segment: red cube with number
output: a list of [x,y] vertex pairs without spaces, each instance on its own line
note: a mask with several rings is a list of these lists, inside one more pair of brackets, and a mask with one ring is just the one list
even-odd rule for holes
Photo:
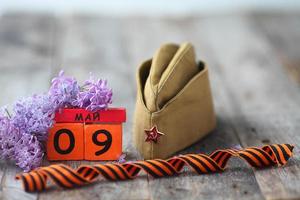
[[50,129],[49,133],[47,145],[47,156],[48,160],[82,160],[84,157],[84,139],[83,124],[77,123],[57,123]]
[[126,110],[122,108],[110,108],[110,109],[93,112],[82,109],[64,109],[56,113],[55,118],[56,122],[49,132],[49,138],[47,142],[47,154],[48,160],[117,160],[122,153],[122,123],[126,121]]
[[84,129],[85,145],[85,149],[84,160],[117,160],[122,153],[122,124],[93,124],[89,125],[85,125]]

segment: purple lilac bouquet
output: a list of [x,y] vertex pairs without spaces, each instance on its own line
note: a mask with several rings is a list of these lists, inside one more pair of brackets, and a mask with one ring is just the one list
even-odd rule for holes
[[33,96],[19,100],[14,104],[13,111],[12,122],[14,126],[25,132],[36,136],[39,141],[47,141],[47,133],[49,129],[53,124],[53,121],[55,109],[55,104],[51,103],[51,99],[49,95],[33,95]]
[[68,107],[72,107],[71,108],[75,106],[74,103],[77,99],[80,92],[80,87],[77,82],[75,78],[71,77],[68,77],[64,75],[64,71],[60,71],[57,77],[53,78],[48,94],[50,97],[51,101],[55,108],[56,109]]
[[12,113],[10,114],[6,107],[0,108],[0,159],[13,161],[26,172],[40,166],[45,152],[44,143],[47,139],[48,131],[52,126],[54,122],[54,115],[56,111],[65,108],[84,108],[93,111],[105,109],[112,103],[112,90],[107,85],[107,81],[100,79],[96,80],[91,77],[89,80],[85,81],[84,85],[80,87],[75,78],[65,76],[63,70],[51,81],[51,86],[48,93],[40,95],[34,95],[30,97],[19,100],[13,105]]
[[99,79],[100,80],[96,80],[91,76],[90,75],[90,79],[86,81],[82,87],[82,90],[78,93],[78,97],[73,103],[73,105],[93,111],[98,110],[105,109],[109,106],[108,105],[112,103],[112,89],[111,89],[107,87],[107,82],[108,81]]

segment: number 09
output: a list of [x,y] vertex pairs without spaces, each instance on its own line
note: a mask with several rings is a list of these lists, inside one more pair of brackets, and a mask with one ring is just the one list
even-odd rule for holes
[[[72,152],[75,147],[75,139],[74,135],[72,131],[68,129],[61,129],[57,131],[54,136],[54,147],[57,152],[61,154],[68,154]],[[94,132],[92,136],[92,141],[95,145],[99,146],[103,146],[104,147],[100,150],[95,152],[95,155],[98,156],[104,153],[110,149],[112,142],[112,136],[110,132],[104,129],[102,129]],[[66,149],[62,149],[59,145],[59,141],[60,137],[62,134],[66,134],[69,138],[70,143],[69,144],[69,145]],[[103,135],[107,138],[103,141],[100,141],[99,139],[99,135]]]

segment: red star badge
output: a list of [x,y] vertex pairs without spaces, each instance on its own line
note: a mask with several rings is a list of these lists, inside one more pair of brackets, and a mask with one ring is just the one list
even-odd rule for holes
[[149,130],[145,130],[146,136],[146,137],[145,141],[147,142],[149,142],[154,141],[152,142],[157,143],[159,137],[165,134],[161,133],[163,132],[159,132],[156,126],[153,127]]

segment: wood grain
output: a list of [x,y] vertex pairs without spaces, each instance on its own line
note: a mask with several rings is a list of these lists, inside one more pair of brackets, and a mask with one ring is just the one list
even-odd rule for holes
[[[300,97],[297,87],[290,82],[284,71],[269,42],[257,31],[255,26],[251,26],[247,17],[228,17],[221,20],[207,20],[206,25],[202,24],[202,28],[208,31],[205,37],[215,55],[214,59],[218,60],[219,66],[226,70],[222,70],[223,83],[227,88],[227,97],[232,103],[231,116],[233,125],[241,142],[242,146],[249,146],[267,143],[299,143],[299,138],[297,133],[300,109],[299,105]],[[296,149],[294,160],[290,162],[288,166],[281,169],[259,170],[254,171],[256,179],[263,194],[266,199],[292,199],[300,197],[299,191],[300,179],[296,178],[300,176],[299,163],[299,156]],[[216,31],[216,27],[222,29],[222,31]],[[233,46],[232,41],[238,41]]]
[[[51,58],[53,43],[52,44],[53,34],[53,26],[52,22],[53,18],[50,16],[36,15],[29,15],[10,14],[0,17],[0,69],[1,70],[0,77],[1,90],[0,105],[11,104],[19,98],[28,96],[31,94],[44,92],[47,90],[51,74]],[[0,199],[37,199],[37,194],[33,194],[25,193],[20,183],[15,180],[15,175],[21,171],[11,163],[6,164],[1,161],[0,176],[1,180]]]
[[[128,160],[141,159],[131,143],[131,131],[136,89],[135,82],[135,71],[139,64],[152,56],[154,52],[162,43],[191,41],[195,46],[198,58],[207,62],[209,67],[211,83],[218,122],[216,130],[204,139],[179,153],[208,153],[218,148],[228,148],[240,145],[244,147],[253,145],[258,146],[269,143],[287,143],[298,144],[300,139],[298,132],[300,125],[300,99],[298,77],[298,59],[299,47],[298,43],[300,32],[298,25],[300,16],[296,14],[272,15],[245,14],[220,16],[192,16],[181,18],[168,18],[130,17],[120,18],[80,15],[54,16],[23,14],[1,15],[0,22],[0,84],[3,85],[0,96],[0,105],[10,104],[18,98],[47,90],[51,79],[60,69],[64,69],[67,75],[75,76],[80,82],[88,78],[90,71],[97,77],[107,78],[114,92],[114,105],[126,107],[128,120],[124,128],[123,148]],[[238,159],[230,160],[229,167],[223,174],[198,175],[188,172],[176,177],[154,179],[145,175],[133,181],[111,182],[103,180],[92,185],[72,190],[61,190],[54,188],[39,194],[30,194],[23,192],[20,184],[13,179],[16,172],[21,171],[11,163],[0,162],[0,176],[1,180],[0,199],[172,199],[300,199],[300,174],[299,151],[296,147],[294,157],[286,167],[254,170]],[[76,161],[63,161],[75,168],[81,164],[90,164],[98,162]],[[45,160],[44,165],[51,164]]]
[[284,68],[290,79],[300,86],[300,59],[299,57],[300,51],[299,47],[300,43],[300,28],[299,13],[292,13],[279,14],[265,13],[257,13],[252,15],[251,19],[250,19],[259,32],[263,35],[273,48],[274,53]]
[[[122,45],[123,41],[122,20],[105,19],[82,16],[70,16],[60,20],[57,24],[57,34],[60,39],[57,44],[57,53],[56,66],[53,71],[56,75],[60,69],[64,69],[66,74],[77,78],[81,82],[88,78],[91,71],[96,78],[103,78],[109,80],[109,86],[113,88],[114,97],[113,98],[113,105],[117,107],[120,106],[127,108],[127,121],[124,127],[123,136],[123,150],[127,155],[126,159],[140,159],[131,143],[131,135],[132,119],[135,94],[134,87],[134,83],[135,72],[134,68],[128,68],[129,64],[127,64],[126,55],[128,49]],[[66,190],[58,192],[54,190],[47,193],[41,193],[38,199],[72,199],[75,197],[78,199],[93,199],[97,198],[104,199],[149,199],[148,184],[147,177],[141,177],[135,181],[113,182],[104,181],[78,190]],[[65,161],[63,163],[76,167],[84,163],[89,165],[93,162],[83,161]]]

